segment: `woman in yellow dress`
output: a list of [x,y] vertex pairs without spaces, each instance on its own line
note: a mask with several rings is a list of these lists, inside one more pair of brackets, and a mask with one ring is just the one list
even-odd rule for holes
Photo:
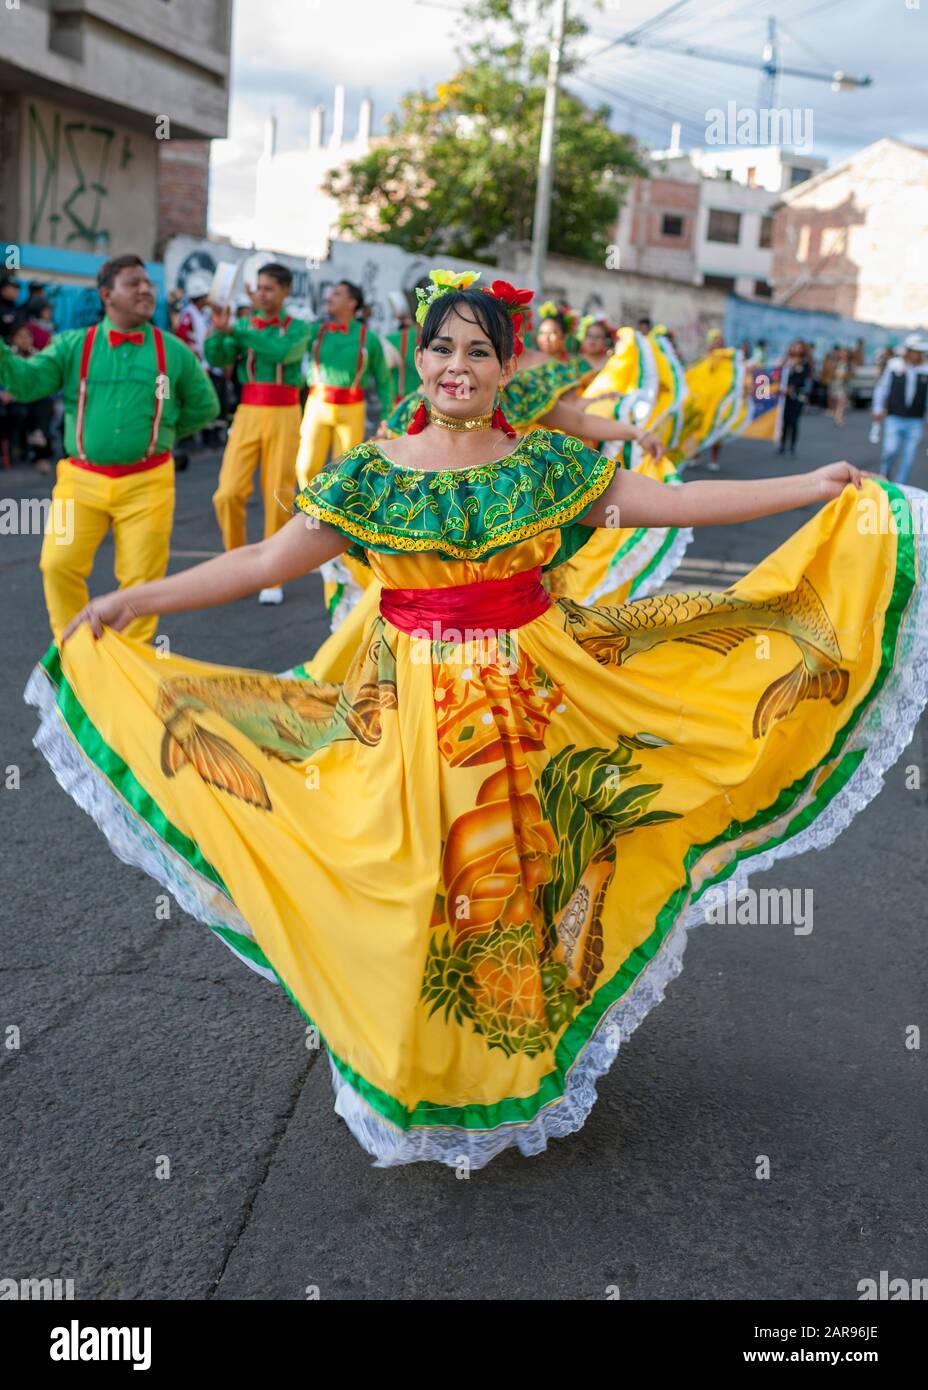
[[[500,388],[499,399],[508,420],[520,435],[543,425],[577,437],[649,476],[671,484],[680,481],[676,464],[664,453],[665,421],[687,395],[686,381],[673,349],[658,329],[653,341],[632,329],[620,328],[604,361],[599,359],[600,340],[592,331],[601,326],[591,319],[586,335],[592,356],[563,362],[530,348],[517,353],[517,373]],[[583,603],[617,603],[656,591],[680,564],[693,535],[689,528],[629,528],[617,525],[601,530],[580,551],[546,572],[546,585],[554,594]],[[331,634],[313,656],[290,668],[286,673],[322,681],[342,681],[365,630],[378,609],[379,588],[368,567],[357,560],[339,557],[322,567]],[[420,391],[406,396],[382,427],[381,437],[394,438],[407,433],[423,404]],[[474,274],[435,271],[435,283],[474,282]],[[517,307],[525,313],[530,291],[515,291],[506,281],[493,284],[520,296]],[[698,443],[689,433],[686,447],[695,449]]]
[[[609,395],[609,408],[584,417],[585,404],[575,398],[578,391],[597,376],[597,366],[575,355],[565,358],[525,347],[516,335],[516,371],[500,388],[498,403],[516,432],[524,435],[541,424],[596,444],[609,443],[617,450],[625,448],[624,461],[630,463],[632,445],[660,471],[661,441],[646,425],[614,412],[615,392]],[[340,556],[321,567],[325,604],[333,634],[311,660],[291,669],[295,672],[326,680],[340,680],[367,623],[376,611],[379,595],[369,568],[353,556]],[[378,437],[393,438],[415,430],[425,408],[421,388],[408,394],[382,424]],[[643,536],[623,536],[614,537],[622,551],[622,563],[631,583],[640,569],[650,569],[650,552],[638,567],[635,553],[642,549]],[[533,292],[516,289],[505,281],[495,280],[491,288],[510,302],[521,321]],[[478,273],[435,270],[431,287],[465,287],[479,278]],[[552,578],[558,591],[583,602],[588,594],[570,589],[562,580],[572,572],[568,569]],[[420,289],[417,321],[421,323],[427,306],[427,291]],[[652,537],[648,551],[661,550],[661,538]]]
[[[911,737],[928,695],[925,535],[912,521],[926,494],[862,475],[847,463],[748,482],[700,480],[668,488],[544,427],[514,440],[491,405],[515,366],[510,308],[490,292],[437,288],[423,325],[421,366],[430,423],[413,437],[358,445],[319,473],[297,496],[298,513],[276,535],[168,577],[94,599],[34,669],[25,697],[41,711],[37,743],[63,785],[95,819],[120,858],[143,868],[251,967],[282,987],[321,1036],[330,1058],[336,1110],[379,1167],[425,1159],[477,1168],[511,1145],[530,1155],[582,1126],[619,1048],[679,972],[686,934],[726,892],[783,856],[827,845],[880,788],[882,776]],[[134,616],[218,605],[293,579],[350,548],[363,551],[383,586],[379,612],[341,685],[324,686],[160,652],[123,634]],[[728,525],[818,502],[820,510],[730,589],[659,595],[611,608],[588,608],[548,595],[539,576],[619,511],[628,526]]]

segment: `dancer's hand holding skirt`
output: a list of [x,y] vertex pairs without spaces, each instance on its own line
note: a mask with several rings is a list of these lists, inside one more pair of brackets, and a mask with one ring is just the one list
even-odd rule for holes
[[[379,1165],[427,1159],[480,1166],[510,1144],[531,1155],[583,1124],[595,1100],[595,1083],[680,969],[687,929],[702,920],[709,891],[791,854],[828,845],[879,790],[883,774],[911,738],[928,693],[928,611],[925,600],[925,540],[911,513],[924,494],[868,479],[859,493],[851,484],[731,589],[659,595],[604,609],[558,600],[527,623],[432,642],[374,614],[338,686],[168,656],[107,628],[97,641],[86,624],[35,668],[26,695],[42,712],[37,742],[66,790],[95,818],[120,858],[142,867],[252,968],[283,986],[329,1050],[338,1113]],[[299,507],[344,531],[388,589],[433,589],[496,581],[555,563],[593,532],[578,521],[609,483],[614,464],[578,442],[540,430],[505,461],[462,473],[422,473],[395,467],[363,445],[300,493]]]

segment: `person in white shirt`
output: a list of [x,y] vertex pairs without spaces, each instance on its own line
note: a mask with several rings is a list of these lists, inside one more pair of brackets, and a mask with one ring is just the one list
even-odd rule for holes
[[191,349],[205,366],[204,343],[210,328],[211,320],[208,305],[208,297],[212,283],[211,278],[206,272],[194,271],[188,278],[185,288],[186,304],[179,318],[176,330],[177,334]]
[[[872,410],[874,422],[883,422],[883,442],[880,463],[880,474],[899,484],[906,484],[923,432],[928,402],[928,372],[923,357],[928,350],[928,339],[915,332],[904,340],[902,354],[892,357],[886,366],[874,391]],[[899,467],[895,477],[891,473],[898,460]]]

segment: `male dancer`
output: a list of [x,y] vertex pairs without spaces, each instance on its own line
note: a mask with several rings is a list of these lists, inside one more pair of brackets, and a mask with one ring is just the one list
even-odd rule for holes
[[419,339],[418,328],[403,294],[394,291],[390,293],[389,299],[399,325],[396,332],[386,335],[383,340],[384,353],[393,380],[393,401],[396,405],[409,393],[418,389],[421,380],[415,364],[415,355]]
[[[285,265],[271,262],[260,268],[251,298],[257,312],[232,321],[231,308],[212,308],[212,330],[205,342],[205,359],[214,368],[236,365],[242,393],[229,433],[215,492],[212,499],[226,551],[246,544],[245,505],[253,489],[254,473],[259,464],[264,508],[264,539],[269,538],[290,519],[295,488],[295,463],[300,440],[300,389],[303,359],[310,336],[310,324],[304,320],[281,316],[292,281],[292,273]],[[283,589],[277,586],[261,590],[258,602],[279,604],[283,599]]]
[[329,321],[313,325],[310,345],[312,360],[310,391],[303,418],[296,472],[300,489],[324,466],[331,448],[334,458],[365,440],[365,387],[371,379],[375,383],[384,419],[391,413],[394,398],[393,385],[380,338],[357,317],[364,306],[363,291],[350,281],[341,281],[330,289],[325,300]]
[[[65,411],[64,439],[66,456],[60,459],[40,559],[50,624],[56,641],[67,624],[89,601],[87,581],[99,545],[111,526],[114,534],[116,578],[121,589],[164,576],[167,567],[175,497],[172,449],[176,439],[198,430],[219,413],[218,398],[198,359],[180,339],[152,326],[156,295],[141,258],[130,253],[105,262],[97,276],[98,291],[106,314],[96,326],[58,333],[42,351],[28,358],[16,357],[0,343],[0,376],[7,390],[24,402],[63,392]],[[124,631],[139,640],[150,641],[157,628],[157,613],[133,620]]]

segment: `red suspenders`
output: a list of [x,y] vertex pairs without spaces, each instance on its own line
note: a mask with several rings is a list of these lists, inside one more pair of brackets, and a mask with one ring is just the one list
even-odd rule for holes
[[160,329],[152,325],[158,372],[156,379],[155,400],[155,406],[151,433],[144,457],[148,458],[154,451],[163,412],[163,403],[166,392],[162,389],[162,385],[167,385],[166,359],[163,335]]
[[[255,352],[250,348],[246,355],[246,371],[249,384],[255,384]],[[283,364],[277,362],[275,372],[275,384],[283,384]],[[289,316],[279,323],[279,332],[282,337],[285,333],[287,328],[292,320],[292,316]]]
[[90,358],[97,329],[97,325],[93,325],[86,334],[83,342],[79,373],[77,413],[76,420],[76,444],[78,456],[82,459],[87,459],[83,443],[83,424],[86,406],[87,382],[87,375]]
[[361,377],[363,373],[365,365],[365,345],[368,328],[366,323],[362,323],[360,332],[357,363],[355,376],[352,386],[355,388],[359,387]]
[[[355,376],[350,389],[357,388],[364,370],[365,345],[368,328],[367,323],[362,323],[360,333]],[[324,336],[331,326],[325,322],[321,327],[313,352],[314,384],[322,385],[318,375],[320,363],[321,348]]]
[[[76,423],[76,444],[78,457],[83,461],[87,458],[83,441],[83,429],[86,406],[89,364],[96,335],[99,325],[94,325],[87,332],[83,341],[79,373],[77,410]],[[152,324],[152,330],[158,371],[155,382],[155,399],[152,426],[148,444],[143,457],[148,458],[154,451],[163,412],[164,391],[161,384],[167,382],[166,359],[163,332]]]

